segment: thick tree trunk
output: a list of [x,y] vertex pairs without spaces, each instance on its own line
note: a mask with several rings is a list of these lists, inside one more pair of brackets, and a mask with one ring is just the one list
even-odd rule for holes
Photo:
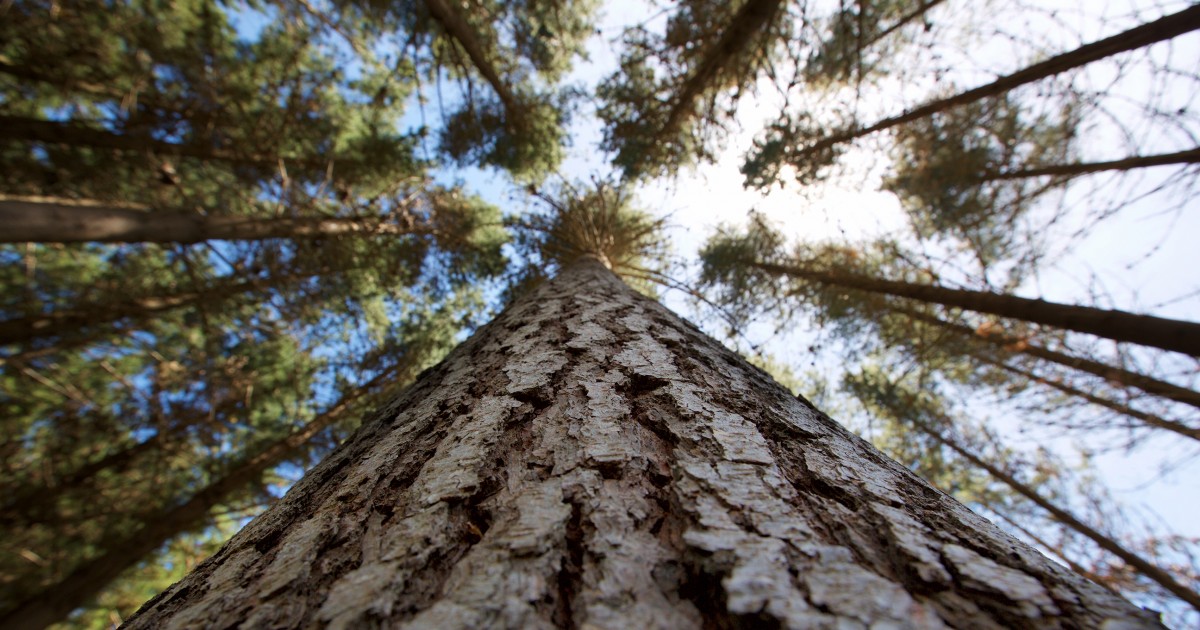
[[797,149],[789,159],[793,162],[803,161],[807,156],[817,154],[835,145],[910,122],[953,108],[1009,92],[1018,87],[1071,70],[1114,55],[1165,41],[1200,28],[1200,6],[1193,6],[1105,39],[1090,43],[999,78],[990,83],[955,95],[930,102],[898,115],[885,119],[866,127],[857,127],[831,135],[807,147]]
[[1200,323],[1137,314],[1121,311],[1058,303],[1009,295],[890,280],[837,270],[810,269],[803,266],[748,262],[751,266],[772,274],[791,277],[843,288],[893,296],[1020,320],[1093,335],[1118,341],[1150,346],[1200,357]]
[[74,610],[84,605],[121,574],[173,539],[204,524],[211,510],[259,478],[264,472],[288,458],[316,435],[344,417],[348,409],[362,397],[389,383],[406,380],[404,368],[396,367],[379,375],[297,430],[231,469],[183,503],[157,513],[146,515],[144,526],[134,532],[121,532],[98,545],[101,550],[98,555],[76,567],[55,583],[48,585],[7,610],[0,611],[0,627],[9,630],[37,630],[64,619]]
[[260,627],[593,628],[790,627],[1004,628],[1009,627],[1157,627],[1153,616],[1038,554],[921,480],[662,307],[630,290],[592,258],[580,260],[512,306],[415,383],[213,557],[131,617],[126,628]]
[[1018,338],[1003,334],[985,333],[964,325],[950,322],[908,308],[892,308],[895,312],[904,314],[916,320],[931,324],[967,337],[982,340],[1012,353],[1019,353],[1084,372],[1124,386],[1138,389],[1148,394],[1200,408],[1200,392],[1118,367],[1048,349]]
[[260,240],[272,238],[303,238],[350,235],[368,236],[417,234],[429,231],[419,227],[384,222],[380,217],[349,217],[269,218],[211,215],[115,206],[98,203],[59,199],[7,198],[0,195],[0,223],[6,227],[0,235],[0,243],[39,242],[43,243],[110,242],[196,243],[208,240]]

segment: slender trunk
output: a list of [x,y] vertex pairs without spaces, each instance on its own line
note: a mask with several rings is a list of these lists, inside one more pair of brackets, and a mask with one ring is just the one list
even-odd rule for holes
[[894,311],[967,337],[985,341],[1011,353],[1019,353],[1084,372],[1124,386],[1138,389],[1146,393],[1200,408],[1200,393],[1193,390],[1135,372],[1096,361],[1070,355],[1038,346],[1025,340],[1001,334],[985,334],[967,326],[946,321],[931,315],[905,308],[893,308]]
[[36,630],[65,619],[72,611],[87,603],[122,573],[177,536],[201,528],[213,508],[256,480],[266,471],[296,453],[298,449],[323,430],[343,418],[347,410],[359,399],[376,388],[398,380],[395,369],[379,374],[365,385],[346,394],[337,404],[316,417],[300,429],[233,468],[183,503],[156,514],[147,515],[141,528],[131,533],[121,533],[100,544],[101,554],[82,564],[58,581],[0,614],[0,627],[12,630]]
[[646,164],[653,164],[660,153],[665,142],[671,141],[681,128],[696,115],[696,100],[718,83],[724,70],[732,64],[741,60],[740,53],[748,46],[754,43],[760,31],[768,27],[783,6],[783,0],[747,0],[713,44],[705,50],[694,71],[674,94],[673,103],[663,124],[646,145],[650,149],[640,155],[640,159],[628,169],[631,174],[640,174]]
[[44,71],[44,69],[22,64],[15,64],[7,57],[0,55],[0,73],[6,74],[24,82],[36,82],[45,83],[65,92],[70,92],[75,90],[116,99],[121,98],[121,94],[104,85],[80,80],[73,77],[55,77]]
[[[138,322],[150,319],[163,312],[194,305],[201,302],[219,302],[240,294],[268,286],[268,281],[255,279],[241,282],[227,282],[200,290],[187,291],[171,294],[128,299],[124,301],[62,309],[38,315],[0,320],[0,346],[65,335],[87,328],[112,325],[120,321]],[[286,279],[306,277],[297,275]]]
[[922,421],[909,416],[908,421],[920,430],[976,466],[985,470],[991,475],[1050,514],[1056,521],[1093,541],[1096,545],[1121,559],[1126,564],[1135,569],[1196,609],[1200,611],[1200,594],[1179,583],[1169,573],[1138,555],[1126,549],[1117,541],[1093,528],[1039,494],[1034,489],[1018,480],[1006,471],[978,456],[952,439],[945,436]]
[[1174,153],[1145,156],[1136,156],[1111,161],[1050,165],[1003,172],[987,173],[981,176],[980,181],[1008,180],[1046,176],[1063,177],[1073,177],[1107,171],[1120,171],[1157,166],[1200,163],[1200,147]]
[[882,31],[866,42],[861,46],[864,50],[870,46],[880,41],[923,15],[936,6],[943,3],[946,0],[927,0],[909,13],[901,17],[894,23],[886,29]]
[[62,199],[32,198],[17,198],[0,195],[0,224],[5,225],[0,242],[72,243],[77,242],[114,242],[195,243],[208,240],[260,240],[272,238],[300,238],[351,235],[367,236],[416,234],[429,231],[418,226],[386,223],[380,217],[352,217],[268,218],[213,215],[167,211],[149,211],[145,208],[124,207]]
[[362,627],[497,628],[558,627],[665,628],[714,627],[1045,627],[1156,626],[1153,614],[1140,610],[1005,534],[798,399],[732,352],[626,285],[593,258],[583,258],[525,296],[424,375],[209,560],[127,620],[128,629],[168,627]]
[[788,160],[798,162],[838,144],[907,123],[953,108],[1005,93],[1018,87],[1074,69],[1113,55],[1134,50],[1176,37],[1200,28],[1200,6],[1192,6],[1181,11],[1099,41],[1093,42],[997,79],[991,83],[946,98],[935,100],[896,116],[884,119],[870,126],[854,128],[827,137],[807,147],[797,150]]
[[1008,295],[889,280],[838,270],[819,270],[796,266],[749,262],[751,266],[769,273],[803,279],[843,288],[888,295],[995,315],[1089,334],[1114,340],[1155,347],[1200,357],[1200,323],[1135,314],[1121,311],[1057,303]]
[[474,30],[448,0],[425,0],[426,6],[434,20],[440,24],[446,35],[461,46],[476,69],[490,85],[504,106],[511,123],[518,118],[519,109],[517,100],[492,63],[478,39]]
[[981,355],[972,354],[975,358],[1026,379],[1043,384],[1059,391],[1140,421],[1148,426],[1173,432],[1184,437],[1200,441],[1200,428],[1193,428],[1183,423],[1163,418],[1156,415],[1141,411],[1115,401],[1095,395],[1071,386],[1056,379],[1043,378],[1033,373]]
[[227,161],[241,163],[270,163],[274,161],[265,156],[244,156],[231,151],[199,143],[175,143],[158,140],[142,134],[120,134],[77,122],[54,121],[0,114],[0,140],[35,142],[83,147],[101,148],[140,153],[154,152],[166,155],[176,155],[201,159]]

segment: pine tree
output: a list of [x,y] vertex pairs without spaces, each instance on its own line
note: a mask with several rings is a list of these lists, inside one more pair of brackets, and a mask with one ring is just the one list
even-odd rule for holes
[[593,256],[585,256],[525,296],[377,414],[338,451],[313,470],[285,498],[185,580],[153,600],[127,623],[130,628],[195,625],[350,626],[404,621],[438,627],[559,625],[674,625],[773,623],[801,626],[845,622],[930,626],[1006,626],[1037,623],[1154,625],[1148,616],[1013,540],[889,460],[659,305],[635,294]]

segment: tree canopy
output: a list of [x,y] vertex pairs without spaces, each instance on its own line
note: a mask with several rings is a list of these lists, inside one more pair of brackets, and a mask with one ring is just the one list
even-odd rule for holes
[[[203,559],[355,429],[355,424],[512,300],[578,257],[595,257],[635,287],[692,316],[796,392],[834,410],[888,454],[1075,571],[1185,625],[1200,619],[1200,532],[1179,516],[1148,516],[1107,486],[1121,466],[1149,470],[1138,483],[1167,485],[1172,470],[1194,475],[1199,427],[1200,293],[1187,273],[1198,262],[1180,227],[1197,220],[1200,6],[1132,1],[1123,9],[1068,10],[1049,0],[998,6],[947,0],[870,0],[854,3],[767,0],[598,3],[591,0],[449,1],[310,0],[57,2],[17,0],[0,7],[0,557],[0,626],[109,627]],[[1171,273],[1141,302],[1136,274],[1173,249]],[[863,209],[890,228],[849,234],[842,222]],[[728,174],[749,192],[717,193]]]

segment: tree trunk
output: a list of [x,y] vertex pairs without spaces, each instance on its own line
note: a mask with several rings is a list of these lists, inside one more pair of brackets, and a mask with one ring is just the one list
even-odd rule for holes
[[199,302],[219,302],[232,296],[268,286],[268,281],[256,279],[244,281],[224,283],[197,291],[186,291],[178,293],[128,299],[124,301],[58,310],[38,315],[12,318],[0,321],[0,346],[15,343],[27,343],[33,340],[53,337],[75,332],[81,329],[112,324],[122,320],[143,321],[163,312],[194,305]]
[[524,297],[430,370],[209,560],[129,619],[126,628],[260,627],[593,628],[792,627],[1002,628],[1031,626],[1158,627],[1154,617],[1038,554],[896,464],[660,305],[635,293],[593,259],[585,257]]
[[204,524],[211,510],[256,480],[267,470],[285,460],[316,435],[336,422],[343,420],[348,409],[358,400],[382,386],[412,378],[402,366],[382,373],[344,397],[335,405],[311,420],[304,426],[231,469],[183,503],[147,517],[143,527],[131,533],[122,532],[100,544],[100,554],[77,567],[58,581],[49,585],[5,611],[0,611],[0,627],[9,630],[37,630],[64,619],[74,610],[87,603],[122,573],[171,540]]
[[1200,148],[1193,149],[1166,154],[1143,156],[1136,156],[1110,161],[1049,165],[1002,172],[987,173],[980,176],[979,181],[1010,180],[1045,176],[1064,177],[1075,177],[1088,174],[1109,171],[1122,171],[1157,166],[1200,163]]
[[508,86],[501,78],[478,39],[473,28],[457,11],[448,0],[425,0],[426,7],[432,16],[449,38],[461,46],[476,69],[490,85],[504,106],[509,123],[514,123],[519,114],[518,101]]
[[972,354],[975,358],[1003,370],[1031,381],[1042,384],[1068,395],[1077,397],[1090,403],[1138,420],[1148,426],[1173,432],[1183,437],[1200,441],[1200,428],[1194,428],[1180,422],[1163,418],[1154,414],[1135,409],[1113,400],[1101,397],[1074,387],[1055,378],[1042,377],[1028,371],[988,357]]
[[1200,612],[1200,593],[1195,592],[1175,580],[1173,576],[1156,565],[1127,549],[1111,537],[1097,530],[1040,494],[1033,488],[1017,479],[1005,469],[985,460],[954,440],[915,417],[908,417],[909,422],[938,442],[949,448],[974,465],[980,468],[1050,514],[1054,520],[1086,537],[1102,549],[1121,559],[1125,563],[1196,609]]
[[1134,50],[1184,34],[1200,28],[1200,6],[1192,6],[1178,12],[1099,41],[1093,42],[999,78],[991,83],[948,97],[930,102],[901,114],[885,119],[866,127],[858,127],[834,134],[796,152],[788,159],[793,162],[803,161],[807,156],[819,153],[835,145],[916,120],[953,108],[1009,92],[1018,87],[1074,69],[1113,55]]
[[210,240],[261,240],[271,238],[300,238],[351,235],[401,235],[428,232],[419,227],[384,222],[380,217],[346,217],[270,218],[212,215],[171,211],[151,211],[145,208],[124,207],[62,199],[35,199],[0,196],[0,224],[5,225],[0,242],[16,243],[23,242],[58,243],[89,242],[115,242],[194,243]]
[[745,263],[763,271],[843,288],[893,296],[1020,320],[1093,335],[1118,341],[1150,346],[1200,357],[1200,323],[1137,314],[1121,311],[1058,303],[1009,295],[890,280],[838,270],[823,270],[750,261]]
[[730,63],[738,61],[740,51],[753,43],[761,31],[769,25],[779,13],[783,4],[782,0],[747,0],[713,44],[703,54],[696,65],[696,69],[684,82],[674,94],[673,101],[665,121],[647,145],[648,149],[626,171],[633,175],[640,175],[647,164],[654,164],[661,152],[664,142],[672,141],[679,129],[696,115],[696,100],[704,93],[718,83],[722,73]]
[[1002,334],[985,333],[964,325],[950,322],[908,308],[891,308],[896,312],[909,316],[916,320],[935,325],[967,337],[982,340],[1013,353],[1019,353],[1084,372],[1127,387],[1131,387],[1152,395],[1200,408],[1200,392],[1118,367],[1052,350],[1030,343],[1026,340]]
[[16,524],[26,525],[48,521],[54,518],[55,508],[63,495],[81,491],[101,472],[108,471],[119,474],[130,468],[142,454],[158,448],[164,440],[160,432],[143,441],[119,449],[81,467],[50,483],[18,492],[0,501],[0,526],[10,527]]
[[176,155],[201,159],[228,161],[238,163],[269,164],[274,161],[264,156],[242,156],[231,151],[197,143],[175,143],[157,140],[145,135],[120,134],[76,122],[55,121],[8,115],[0,115],[0,140],[11,140],[66,145],[80,147],[103,148],[134,152],[155,152],[167,155]]

